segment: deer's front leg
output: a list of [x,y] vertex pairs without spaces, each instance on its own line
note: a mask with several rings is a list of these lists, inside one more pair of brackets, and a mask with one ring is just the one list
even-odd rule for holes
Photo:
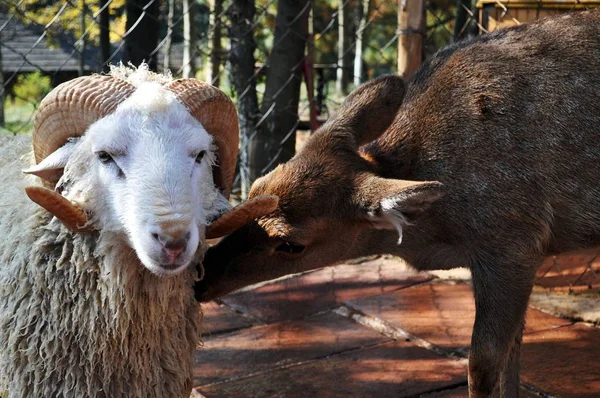
[[519,350],[526,309],[534,278],[535,266],[512,263],[501,264],[491,261],[486,263],[477,264],[472,267],[473,287],[475,296],[476,314],[469,357],[469,397],[519,397]]

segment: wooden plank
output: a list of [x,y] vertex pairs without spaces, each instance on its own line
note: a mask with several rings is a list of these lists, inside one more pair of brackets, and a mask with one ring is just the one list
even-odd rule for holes
[[579,9],[591,9],[600,7],[600,0],[582,0],[577,3],[572,0],[561,1],[543,0],[539,1],[531,0],[479,0],[476,5],[480,10],[481,18],[486,12],[489,16],[487,23],[487,31],[492,32],[498,29],[509,27],[524,23],[533,20],[563,13]]
[[544,8],[558,8],[567,6],[568,7],[578,6],[584,8],[592,6],[600,6],[600,0],[539,0],[541,1],[533,0],[479,0],[475,5],[480,8],[487,4],[494,4],[498,6],[501,4],[505,6],[517,7],[522,6],[527,6],[527,8],[535,8],[539,7]]

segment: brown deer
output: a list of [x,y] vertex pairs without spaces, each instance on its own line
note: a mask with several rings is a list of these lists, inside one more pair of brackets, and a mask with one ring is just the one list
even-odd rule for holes
[[277,210],[236,230],[206,253],[204,280],[197,285],[197,296],[205,301],[254,283],[337,263],[360,256],[387,253],[401,257],[418,270],[447,269],[465,265],[471,268],[476,314],[469,357],[469,396],[519,396],[519,353],[525,313],[536,269],[545,256],[600,244],[600,12],[582,12],[534,22],[455,44],[440,51],[406,82],[395,76],[380,77],[356,89],[345,101],[335,116],[315,133],[296,157],[255,182],[249,196],[260,202],[262,194],[279,196]]

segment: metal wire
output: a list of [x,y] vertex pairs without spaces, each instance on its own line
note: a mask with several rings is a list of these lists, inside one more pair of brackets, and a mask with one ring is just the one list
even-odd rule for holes
[[[127,42],[143,23],[150,23],[160,34],[146,61],[156,57],[157,68],[162,71],[165,54],[169,52],[169,70],[175,76],[181,76],[185,68],[194,66],[192,76],[217,84],[240,105],[248,100],[257,106],[244,117],[250,121],[239,151],[246,156],[239,162],[234,191],[242,196],[256,174],[265,173],[291,154],[311,132],[311,111],[322,124],[336,109],[357,81],[362,82],[382,74],[396,72],[398,40],[400,36],[418,33],[424,36],[423,58],[427,58],[455,39],[456,32],[462,38],[523,22],[518,10],[499,0],[485,4],[466,6],[467,2],[429,0],[425,2],[425,23],[422,29],[404,29],[399,26],[398,0],[334,0],[314,2],[305,0],[298,13],[287,20],[282,34],[276,37],[277,12],[284,0],[219,0],[191,1],[185,10],[180,0],[158,1],[122,0],[68,0],[50,3],[37,0],[0,0],[0,52],[1,56],[0,99],[4,105],[4,125],[0,127],[3,134],[26,134],[32,129],[32,118],[40,99],[50,88],[79,75],[102,72],[108,63],[129,62],[126,52]],[[538,275],[538,283],[544,285],[551,277],[554,285],[574,291],[600,288],[600,261],[596,257],[575,262],[572,257],[557,257],[546,263]],[[290,39],[298,40],[307,46],[301,49],[302,56],[284,71],[287,75],[275,89],[267,93],[267,75],[280,66],[270,56],[278,50],[288,51]],[[233,45],[245,36],[256,47],[253,53],[254,62],[241,86],[236,86],[232,74],[234,60],[230,57]],[[252,170],[246,153],[255,139],[273,135],[273,139],[258,170]],[[102,11],[109,11],[110,54],[101,54],[99,38]],[[251,20],[245,20],[241,37],[233,38],[233,21],[242,6],[253,7]],[[291,118],[284,131],[270,131],[275,114]],[[129,28],[125,28],[127,6],[133,6],[139,13]],[[299,102],[295,107],[286,93],[301,83]],[[464,26],[455,26],[457,5],[466,15]],[[189,22],[195,26],[195,33],[189,38],[184,37],[183,25]],[[305,85],[306,79],[317,82],[314,95],[309,95]],[[292,28],[304,18],[308,18],[308,32]],[[187,44],[192,62],[185,66],[183,54]],[[161,5],[157,16],[149,10],[156,2]],[[174,11],[169,21],[168,6],[173,1]],[[363,59],[355,59],[359,45]]]

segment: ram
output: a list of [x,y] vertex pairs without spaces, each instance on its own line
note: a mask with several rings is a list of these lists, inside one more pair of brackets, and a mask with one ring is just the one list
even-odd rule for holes
[[600,15],[598,11],[567,15],[523,25],[452,45],[436,54],[406,83],[394,76],[379,78],[358,88],[344,102],[336,115],[311,137],[299,154],[253,184],[250,195],[255,200],[266,193],[279,196],[278,210],[238,230],[207,251],[205,262],[206,278],[196,286],[200,299],[207,300],[250,284],[381,252],[398,255],[419,270],[446,269],[465,265],[471,268],[476,311],[469,361],[469,389],[471,397],[518,396],[519,354],[525,313],[536,269],[545,255],[600,244],[600,126]]
[[[173,80],[166,76],[150,73],[144,64],[138,69],[115,67],[110,75],[85,76],[57,86],[41,103],[34,122],[32,162],[30,139],[3,137],[0,141],[0,160],[2,164],[2,202],[0,206],[0,386],[11,397],[186,397],[191,390],[194,355],[201,331],[201,313],[192,288],[206,247],[204,237],[246,222],[242,218],[260,215],[256,206],[241,206],[216,218],[230,209],[227,200],[235,166],[238,142],[237,114],[232,103],[220,90],[192,79]],[[24,176],[20,170],[24,167],[31,176]]]

